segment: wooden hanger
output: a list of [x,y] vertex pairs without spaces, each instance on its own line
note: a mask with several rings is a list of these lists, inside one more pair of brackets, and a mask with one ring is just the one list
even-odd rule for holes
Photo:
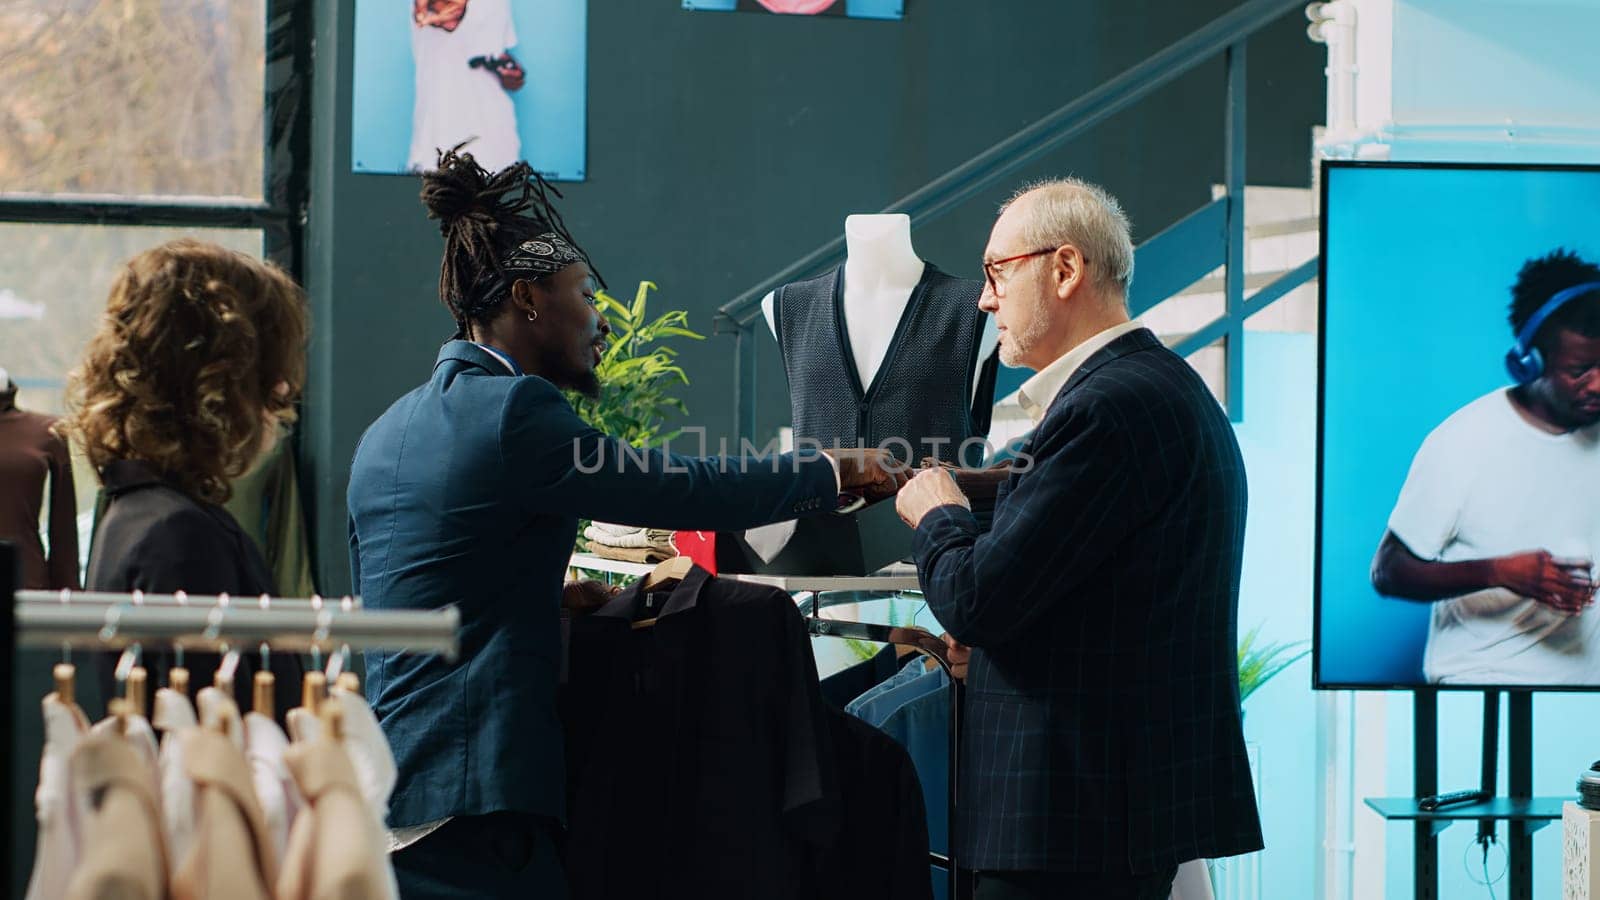
[[318,715],[324,724],[324,732],[327,737],[335,741],[342,741],[344,737],[343,716],[343,709],[337,702],[324,703]]
[[263,670],[255,673],[253,680],[252,711],[268,718],[273,718],[275,714],[274,698],[275,688],[275,677],[272,672]]
[[127,732],[127,722],[130,712],[128,700],[121,698],[110,700],[107,706],[108,715],[115,720],[117,733],[125,735]]
[[69,663],[58,663],[53,668],[52,673],[57,697],[64,705],[71,706],[75,705],[75,666]]
[[360,693],[361,689],[359,677],[353,672],[349,671],[345,671],[339,675],[334,685],[341,690],[351,693]]
[[[680,582],[688,575],[694,564],[691,558],[684,556],[678,556],[659,563],[644,579],[639,586],[639,595],[647,594],[652,591],[672,586]],[[658,622],[658,616],[632,622],[632,630],[637,630],[652,627]]]
[[658,564],[644,579],[641,583],[639,589],[641,593],[647,592],[680,581],[688,575],[694,564],[691,558],[684,556],[677,556]]
[[188,668],[177,666],[168,670],[168,687],[172,690],[185,695],[189,693],[190,674]]
[[130,714],[138,716],[143,716],[147,715],[146,706],[148,674],[145,668],[141,666],[135,666],[130,669],[126,685],[126,696]]
[[327,683],[325,673],[313,670],[305,673],[302,683],[302,707],[315,715],[319,711],[327,691]]

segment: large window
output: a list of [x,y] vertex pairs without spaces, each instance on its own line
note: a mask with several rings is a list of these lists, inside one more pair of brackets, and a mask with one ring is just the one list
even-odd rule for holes
[[265,0],[0,0],[0,66],[5,86],[0,92],[0,192],[95,194],[99,195],[224,197],[258,201],[263,198],[265,78]]
[[[112,279],[128,257],[176,237],[191,237],[271,259],[298,276],[299,229],[305,205],[311,0],[0,0],[0,363],[18,384],[20,407],[56,415],[66,411],[66,381],[98,323]],[[79,458],[75,467],[82,550],[98,480]]]
[[[112,281],[123,262],[134,254],[183,235],[213,242],[257,256],[262,253],[262,233],[256,230],[0,223],[0,364],[19,385],[18,405],[25,409],[57,415],[64,411],[66,377],[81,357],[85,342],[96,328]],[[80,511],[91,508],[96,485],[94,475],[79,463],[75,476]]]

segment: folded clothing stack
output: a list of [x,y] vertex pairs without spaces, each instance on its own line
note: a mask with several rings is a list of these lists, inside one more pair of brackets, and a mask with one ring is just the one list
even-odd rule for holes
[[672,541],[673,532],[669,530],[617,525],[599,522],[594,522],[585,529],[584,536],[591,552],[604,558],[641,563],[655,563],[678,555]]

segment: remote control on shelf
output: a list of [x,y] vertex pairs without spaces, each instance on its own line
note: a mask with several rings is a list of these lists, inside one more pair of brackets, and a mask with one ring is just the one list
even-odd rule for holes
[[1419,808],[1423,811],[1436,811],[1444,807],[1488,800],[1492,796],[1489,792],[1481,790],[1463,790],[1421,798],[1419,802]]

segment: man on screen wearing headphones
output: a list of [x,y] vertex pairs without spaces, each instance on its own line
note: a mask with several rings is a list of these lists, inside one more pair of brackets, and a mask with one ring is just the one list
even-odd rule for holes
[[1372,566],[1372,583],[1381,595],[1433,603],[1423,669],[1432,684],[1600,685],[1600,611],[1594,610],[1596,550],[1600,550],[1600,267],[1562,249],[1524,263],[1513,287],[1509,320],[1516,340],[1505,362],[1515,384],[1472,401],[1431,431],[1416,454]]

